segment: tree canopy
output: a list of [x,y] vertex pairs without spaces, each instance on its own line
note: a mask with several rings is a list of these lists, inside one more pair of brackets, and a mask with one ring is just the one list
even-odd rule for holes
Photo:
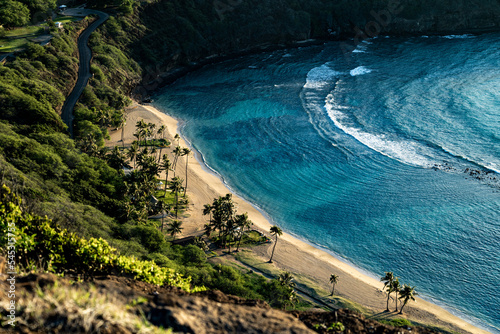
[[0,24],[7,28],[17,27],[26,25],[30,19],[30,12],[27,6],[20,2],[11,0],[0,0]]

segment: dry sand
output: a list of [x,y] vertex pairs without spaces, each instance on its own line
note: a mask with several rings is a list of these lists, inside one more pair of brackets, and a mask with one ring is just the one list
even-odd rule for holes
[[[395,312],[385,314],[386,302],[386,295],[382,290],[383,284],[379,281],[360,272],[355,268],[339,260],[333,256],[306,243],[288,234],[284,233],[278,242],[273,260],[275,266],[281,269],[306,276],[327,290],[331,287],[328,282],[331,274],[338,274],[339,282],[336,287],[336,294],[360,304],[369,309],[375,314],[386,316],[396,315]],[[196,160],[190,157],[188,167],[188,189],[189,207],[187,213],[187,217],[183,219],[183,235],[201,235],[203,231],[203,226],[207,221],[207,217],[202,215],[203,205],[212,203],[213,199],[230,192],[220,178],[200,163],[200,157],[195,153]],[[439,306],[417,298],[417,302],[409,302],[404,309],[404,316],[416,322],[448,328],[461,333],[467,333],[480,334],[489,332],[480,329],[453,315]],[[127,111],[127,121],[124,132],[125,147],[134,140],[135,123],[142,118],[147,122],[166,125],[168,132],[168,139],[174,143],[173,137],[177,132],[178,124],[176,120],[151,106],[134,103]],[[264,215],[252,205],[233,193],[233,199],[236,204],[239,213],[247,212],[254,225],[263,231],[268,231],[271,225]],[[266,246],[256,247],[253,251],[264,260],[270,257],[272,243]],[[122,145],[121,140],[122,130],[111,132],[111,139],[108,143],[109,146]],[[180,159],[177,175],[185,179],[185,159]],[[180,142],[180,147],[189,147],[181,137]],[[394,304],[390,302],[390,308],[394,309]]]

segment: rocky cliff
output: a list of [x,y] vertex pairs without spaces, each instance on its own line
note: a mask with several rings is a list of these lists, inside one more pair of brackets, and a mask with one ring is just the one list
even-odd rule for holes
[[[20,306],[16,310],[16,326],[11,326],[6,322],[0,325],[0,333],[111,333],[116,334],[141,333],[167,333],[167,329],[171,329],[174,333],[280,333],[285,334],[336,333],[328,328],[333,322],[341,322],[345,327],[344,333],[373,333],[386,334],[407,333],[409,328],[397,328],[368,319],[352,311],[342,310],[335,312],[304,312],[296,311],[288,313],[270,308],[266,303],[256,300],[248,300],[214,291],[190,295],[179,289],[165,286],[160,287],[124,277],[108,276],[96,278],[91,282],[85,282],[61,278],[50,274],[32,274],[17,278],[16,287],[17,302]],[[6,314],[9,300],[4,294],[8,291],[6,282],[2,279],[0,283],[0,313]],[[429,329],[412,326],[411,333],[422,334],[433,333]]]
[[184,73],[186,69],[195,68],[200,64],[218,60],[228,56],[255,51],[272,46],[283,47],[297,41],[312,39],[328,40],[358,38],[365,39],[383,34],[396,35],[421,34],[456,34],[492,31],[500,29],[500,0],[479,1],[475,0],[444,0],[437,2],[429,0],[414,1],[406,0],[356,0],[352,1],[308,0],[244,0],[186,1],[174,0],[145,2],[136,9],[133,20],[122,18],[113,22],[135,37],[124,46],[131,51],[131,56],[142,65],[144,72],[143,82],[137,91],[146,94],[157,88],[159,84],[171,81]]

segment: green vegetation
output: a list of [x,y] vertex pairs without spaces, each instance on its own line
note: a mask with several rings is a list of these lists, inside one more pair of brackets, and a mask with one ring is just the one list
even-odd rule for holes
[[199,291],[205,288],[196,288],[202,286],[211,289],[218,289],[226,293],[253,299],[262,299],[277,307],[285,307],[294,303],[296,299],[288,280],[274,280],[270,281],[259,275],[253,274],[245,274],[231,267],[223,265],[212,266],[206,262],[206,255],[201,249],[193,245],[182,247],[165,245],[160,249],[153,248],[164,239],[152,240],[150,233],[154,231],[143,226],[147,233],[142,234],[148,240],[142,240],[142,244],[149,246],[149,260],[140,260],[134,257],[121,255],[104,240],[93,238],[87,240],[58,226],[48,218],[24,212],[20,206],[20,199],[4,185],[0,192],[0,252],[7,254],[10,237],[16,238],[16,254],[9,257],[9,261],[13,261],[27,268],[37,267],[58,273],[68,271],[87,276],[98,274],[130,274],[136,279],[159,285],[165,284],[179,287],[187,291]]
[[23,26],[29,22],[30,18],[30,11],[27,6],[20,2],[11,0],[0,0],[0,25],[2,25],[6,28],[10,28],[14,27]]
[[246,213],[237,216],[235,205],[232,200],[232,194],[227,194],[224,196],[220,196],[214,200],[212,204],[207,204],[204,206],[203,215],[210,215],[210,219],[209,223],[205,225],[205,235],[209,237],[214,233],[218,233],[214,240],[222,248],[228,248],[228,253],[231,253],[231,246],[236,245],[236,251],[238,253],[245,230],[250,229],[252,223],[248,218],[248,214]]
[[378,320],[379,322],[390,325],[396,327],[405,327],[405,326],[409,327],[413,327],[414,325],[412,322],[407,319],[401,318],[394,318],[396,319],[387,320],[383,320],[385,319]]
[[[159,285],[165,284],[178,287],[188,291],[200,291],[204,288],[191,287],[189,278],[184,278],[178,273],[168,268],[158,266],[154,261],[140,261],[133,257],[121,256],[105,240],[92,238],[87,240],[60,228],[47,218],[25,213],[20,209],[20,199],[11,193],[9,188],[2,186],[0,193],[0,232],[0,251],[5,254],[9,250],[8,260],[13,262],[11,270],[16,270],[15,263],[26,267],[39,266],[46,270],[58,272],[64,272],[70,270],[78,274],[86,275],[118,273],[132,275],[135,279]],[[10,245],[12,240],[16,240],[13,254]]]

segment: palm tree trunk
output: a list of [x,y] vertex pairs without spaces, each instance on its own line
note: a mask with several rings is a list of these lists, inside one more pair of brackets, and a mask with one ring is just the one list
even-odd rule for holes
[[388,311],[391,311],[389,309],[388,302],[389,304],[390,293],[388,293],[386,307],[386,311],[390,312]]
[[272,260],[274,253],[278,238],[276,235],[276,238],[273,248],[271,257],[269,261],[269,263],[272,263]]
[[176,203],[175,207],[175,211],[176,221],[178,218],[178,191],[176,191],[175,194],[175,199]]
[[399,314],[402,314],[403,313],[403,309],[406,304],[406,300],[403,305],[401,307]]
[[168,182],[168,174],[169,170],[167,168],[166,173],[165,185],[164,189],[165,193],[164,194],[164,198],[166,198],[167,191],[166,190]]
[[396,295],[395,299],[396,305],[395,312],[399,311],[398,310],[398,291],[395,291]]
[[238,244],[237,247],[236,252],[239,252],[239,248],[241,243],[242,235],[244,234],[240,234],[240,236],[238,240]]
[[184,192],[184,197],[186,197],[186,193],[188,184],[188,159],[189,155],[186,155],[186,180]]

